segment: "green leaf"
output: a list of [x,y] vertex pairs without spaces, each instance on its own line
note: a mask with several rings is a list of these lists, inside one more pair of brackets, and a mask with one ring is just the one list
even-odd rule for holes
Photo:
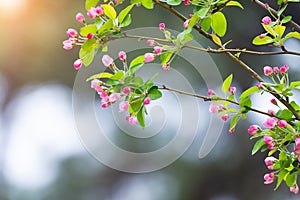
[[200,18],[198,15],[194,14],[190,20],[188,24],[188,28],[190,28],[194,27],[194,25],[198,23]]
[[295,31],[296,32],[289,32],[285,37],[283,40],[284,43],[287,39],[291,38],[295,38],[300,40],[300,33]]
[[109,18],[114,20],[115,19],[116,19],[117,14],[113,6],[107,4],[103,4],[102,7],[104,11],[104,14]]
[[256,92],[260,90],[257,86],[252,86],[254,87],[251,87],[246,90],[240,95],[239,99],[241,100],[247,97]]
[[292,17],[293,16],[286,16],[281,20],[282,24],[287,23],[290,21],[291,21]]
[[83,36],[87,36],[89,33],[96,34],[97,30],[97,25],[95,24],[90,24],[86,26],[85,26],[80,29],[80,34]]
[[142,78],[140,77],[135,77],[131,79],[129,83],[129,87],[130,85],[134,85],[136,87],[141,87],[143,84],[144,83]]
[[220,12],[217,12],[211,15],[211,19],[212,21],[211,26],[214,32],[221,37],[225,35],[227,28],[227,22],[224,14]]
[[130,25],[131,23],[131,14],[128,14],[123,21],[120,26],[122,27],[126,27]]
[[230,129],[234,129],[236,125],[240,118],[238,114],[237,114],[233,116],[230,122]]
[[86,10],[88,10],[93,7],[94,7],[98,4],[99,0],[86,0],[85,5]]
[[[294,101],[293,100],[290,104],[297,112],[300,111],[300,108],[298,104]],[[299,122],[299,124],[300,124],[300,123]]]
[[197,10],[197,14],[196,12],[197,16],[201,18],[202,19],[206,18],[208,13],[209,13],[210,9],[210,7],[204,8],[206,7],[202,8],[198,11]]
[[221,39],[215,34],[214,33],[211,35],[214,42],[218,45],[222,45]]
[[283,161],[287,160],[287,156],[285,152],[283,151],[281,151],[279,155],[279,160],[282,161]]
[[278,173],[277,183],[275,189],[275,190],[279,187],[281,183],[289,173],[289,171],[288,171],[284,169],[282,170]]
[[98,34],[99,36],[104,35],[105,35],[105,32],[111,29],[112,27],[113,29],[114,24],[112,19],[111,19],[107,21],[100,27],[100,28],[98,32]]
[[276,117],[277,116],[284,119],[289,121],[290,120],[292,119],[293,115],[293,114],[290,110],[286,109],[282,110],[280,110],[276,113]]
[[295,173],[291,173],[287,175],[285,180],[288,187],[292,187],[296,182],[297,178],[297,172],[293,172]]
[[176,6],[181,4],[182,0],[168,0],[166,1],[168,5]]
[[131,103],[130,101],[129,112],[134,113],[138,113],[143,105],[143,99],[134,99]]
[[173,51],[167,51],[169,52],[162,53],[160,56],[161,64],[163,65],[167,63],[168,63],[171,58],[173,54]]
[[290,87],[290,89],[295,89],[293,88],[300,89],[300,81],[294,81],[296,82],[291,82]]
[[152,98],[150,99],[152,100],[156,100],[162,97],[162,93],[159,91],[157,86],[155,86],[151,87],[148,91],[148,97]]
[[260,138],[255,144],[252,150],[252,155],[253,155],[260,150],[260,149],[264,144],[265,146],[264,138]]
[[262,23],[263,28],[270,34],[274,37],[276,37],[276,31],[269,25],[265,25],[267,24]]
[[113,74],[107,72],[103,72],[98,74],[93,75],[86,79],[86,81],[89,81],[94,79],[109,78],[113,76]]
[[142,0],[142,4],[145,8],[149,9],[153,9],[154,5],[153,1],[151,0]]
[[211,26],[211,18],[209,17],[204,19],[203,19],[201,23],[201,27],[203,31],[208,31]]
[[94,50],[91,51],[86,53],[87,54],[83,53],[80,52],[82,52],[80,49],[79,56],[82,60],[82,62],[84,65],[85,66],[89,66],[92,62],[94,58]]
[[277,16],[280,17],[280,15],[284,12],[288,5],[289,4],[285,4],[282,8],[281,6],[281,9],[278,11]]
[[240,112],[244,114],[248,112],[250,109],[252,105],[252,103],[249,97],[248,97],[241,99],[240,104],[240,108],[241,106]]
[[278,25],[277,24],[274,28],[275,31],[280,38],[284,33],[286,28],[285,26]]
[[272,38],[268,36],[263,36],[265,37],[261,38],[258,36],[254,38],[252,42],[254,45],[263,45],[272,43],[274,40],[273,38],[272,40]]
[[244,7],[237,1],[228,1],[230,2],[226,3],[226,6],[234,6],[238,7],[242,9],[244,9]]
[[119,13],[118,18],[118,22],[121,24],[129,13],[134,6],[135,5],[130,5],[128,6]]
[[145,107],[143,106],[139,111],[137,115],[137,119],[142,128],[145,128],[145,116],[144,118],[145,111]]
[[114,74],[114,75],[109,78],[112,80],[114,80],[119,81],[124,78],[124,71],[123,70],[119,70],[119,71]]
[[81,58],[84,65],[86,66],[90,65],[94,58],[95,50],[98,46],[97,41],[95,39],[91,39],[86,41],[85,41],[81,47],[81,48],[79,52],[79,58]]
[[222,90],[224,94],[227,94],[228,92],[228,90],[231,84],[233,78],[233,74],[230,74],[224,81],[222,85]]

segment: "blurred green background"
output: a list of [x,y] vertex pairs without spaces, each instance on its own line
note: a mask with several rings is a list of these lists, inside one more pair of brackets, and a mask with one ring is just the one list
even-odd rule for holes
[[[299,199],[298,195],[292,195],[284,184],[275,192],[273,191],[274,185],[263,185],[263,175],[268,171],[263,162],[265,153],[250,156],[253,141],[249,141],[247,130],[248,125],[255,122],[255,116],[239,125],[234,136],[229,136],[227,124],[214,150],[204,159],[197,159],[197,140],[184,156],[168,167],[152,173],[136,175],[119,172],[103,165],[97,161],[84,149],[77,134],[72,113],[72,88],[76,73],[71,64],[77,57],[78,50],[64,51],[61,42],[67,38],[65,32],[69,27],[80,28],[80,24],[75,21],[76,12],[84,12],[84,0],[73,1],[69,0],[60,1],[44,0],[37,1],[29,0],[0,0],[0,21],[1,25],[0,38],[0,176],[0,200],[51,200],[55,199],[74,200],[145,200],[243,200],[262,199],[266,200]],[[266,13],[250,1],[242,1],[245,11],[232,7],[226,10],[229,26],[225,40],[234,39],[230,46],[235,47],[264,50],[273,50],[269,47],[258,48],[251,45],[251,39],[262,31],[259,22]],[[168,28],[181,31],[182,23],[160,8],[150,11],[140,8],[134,10],[132,27],[155,27],[159,22],[166,21]],[[299,79],[299,58],[292,56],[265,57],[249,56],[242,56],[248,64],[260,73],[263,66],[289,64],[292,72],[291,79]],[[211,55],[224,78],[232,72],[235,76],[235,84],[240,92],[256,82],[224,55]],[[299,4],[294,4],[286,13],[294,14],[294,21],[300,22]],[[300,50],[299,41],[291,40],[286,48]],[[202,45],[213,45],[200,36],[195,37]],[[266,109],[266,103],[260,106]]]

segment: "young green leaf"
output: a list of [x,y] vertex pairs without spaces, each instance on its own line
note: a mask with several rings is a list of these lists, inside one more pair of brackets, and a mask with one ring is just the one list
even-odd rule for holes
[[226,6],[234,6],[238,7],[242,9],[244,9],[244,7],[237,1],[228,1],[230,2],[226,3]]
[[233,78],[233,74],[230,74],[224,81],[222,85],[222,90],[224,94],[227,94],[228,92],[228,90],[231,84]]
[[260,90],[257,86],[252,86],[254,87],[251,87],[246,90],[240,95],[239,99],[241,100],[247,97],[256,92]]
[[142,107],[139,111],[137,115],[137,119],[139,123],[142,128],[145,128],[145,116],[144,118],[145,112],[145,108],[143,105]]
[[297,172],[293,172],[295,173],[291,173],[287,175],[285,180],[288,187],[292,187],[296,182],[297,178]]
[[282,169],[278,174],[277,183],[275,189],[275,190],[279,187],[281,183],[289,173],[290,172],[284,169]]
[[82,36],[86,36],[91,33],[94,34],[96,34],[97,30],[97,25],[95,24],[90,24],[86,26],[85,26],[80,29],[80,33]]
[[93,75],[86,79],[86,81],[89,81],[94,79],[109,78],[113,76],[113,74],[107,72],[103,72],[98,74]]
[[212,37],[213,41],[218,45],[222,45],[221,39],[215,34],[213,32]]
[[264,36],[262,39],[260,36],[258,36],[254,38],[252,42],[254,45],[262,45],[269,44],[274,42],[274,38],[273,40],[272,38],[268,36]]
[[99,0],[86,0],[85,5],[86,10],[88,10],[93,7],[94,7],[98,4]]
[[118,22],[121,24],[129,13],[134,6],[135,5],[130,5],[128,6],[124,9],[122,10],[118,16]]
[[253,155],[261,149],[264,144],[265,146],[264,138],[260,138],[255,144],[252,150],[252,155]]
[[151,90],[148,90],[148,97],[152,98],[150,99],[152,100],[156,100],[162,97],[162,93],[159,91],[157,86],[154,86],[149,89]]
[[227,22],[225,16],[222,12],[217,12],[211,15],[211,19],[212,21],[211,26],[214,32],[221,37],[223,37],[225,35],[227,28]]
[[114,8],[115,7],[111,7],[113,6],[107,4],[103,4],[102,7],[104,11],[104,14],[109,18],[114,20],[115,19],[116,19],[117,14]]
[[166,1],[167,3],[168,4],[172,6],[177,6],[181,4],[182,0],[168,0]]

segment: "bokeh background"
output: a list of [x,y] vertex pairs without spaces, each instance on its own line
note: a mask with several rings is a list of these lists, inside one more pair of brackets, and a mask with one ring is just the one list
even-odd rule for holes
[[[72,110],[72,89],[76,73],[71,64],[77,57],[78,50],[66,51],[62,49],[62,41],[67,38],[65,32],[70,27],[81,28],[74,18],[77,12],[84,12],[84,1],[20,0],[0,0],[0,117],[0,200],[50,200],[54,199],[77,200],[188,200],[196,199],[211,200],[289,199],[287,200],[299,199],[298,195],[292,195],[284,184],[274,193],[274,185],[263,185],[263,176],[267,171],[263,161],[266,154],[262,153],[250,157],[251,148],[254,142],[249,140],[247,128],[250,123],[260,123],[264,119],[252,114],[238,126],[234,136],[228,135],[228,125],[224,126],[224,132],[213,150],[208,156],[201,160],[196,157],[199,145],[196,140],[186,154],[170,166],[152,173],[136,175],[116,171],[103,165],[91,156],[82,145],[76,131]],[[229,8],[225,11],[229,21],[229,30],[225,40],[233,39],[231,46],[236,47],[264,50],[274,50],[269,47],[258,48],[251,45],[251,39],[262,31],[259,22],[266,13],[250,1],[241,1],[246,9]],[[132,28],[137,27],[157,26],[159,22],[165,21],[170,29],[181,31],[182,23],[160,8],[150,12],[142,8],[134,9]],[[299,58],[292,56],[283,56],[271,57],[243,56],[246,62],[260,73],[263,66],[289,64],[292,80],[299,79]],[[239,92],[256,83],[245,72],[224,55],[212,55],[223,77],[233,72]],[[268,98],[256,96],[254,100],[258,108],[266,110],[269,105]],[[299,4],[293,4],[287,13],[292,14],[295,21],[300,22]],[[295,50],[300,50],[299,40],[290,40],[286,47]],[[213,45],[200,36],[195,38],[203,45]],[[203,87],[194,82],[195,87]]]

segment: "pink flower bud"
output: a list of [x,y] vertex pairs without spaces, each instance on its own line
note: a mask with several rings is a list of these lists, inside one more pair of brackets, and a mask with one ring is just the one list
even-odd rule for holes
[[189,5],[191,0],[184,0],[184,5]]
[[228,130],[230,131],[229,132],[231,135],[234,134],[235,129],[233,128]]
[[277,103],[276,99],[271,99],[270,102],[275,105],[277,105]]
[[256,134],[257,132],[261,131],[261,128],[259,126],[255,125],[251,125],[250,127],[249,125],[248,132],[251,136],[252,135]]
[[144,62],[148,63],[146,62],[152,62],[154,60],[155,56],[153,53],[145,53],[145,54]]
[[275,145],[272,143],[270,144],[268,144],[268,148],[270,151],[275,149]]
[[103,10],[102,6],[98,6],[95,8],[95,12],[99,15],[102,15],[104,12],[104,8]]
[[170,70],[170,65],[167,63],[162,65],[162,70],[166,72]]
[[130,117],[130,114],[129,114],[125,116],[125,120],[128,121]]
[[228,91],[232,94],[234,94],[236,91],[236,87],[229,87]]
[[264,142],[269,145],[273,143],[273,138],[269,136],[264,136]]
[[271,184],[274,180],[274,176],[275,178],[274,173],[268,173],[270,174],[265,174],[264,176],[264,180],[265,180],[264,184]]
[[147,40],[147,45],[149,46],[153,46],[156,42],[153,40]]
[[261,39],[263,39],[265,36],[265,34],[260,34],[258,37]]
[[211,113],[217,113],[223,110],[224,109],[223,106],[216,104],[210,104],[209,111]]
[[90,39],[94,38],[95,34],[89,33],[86,37],[88,38],[86,39]]
[[76,46],[77,39],[73,38],[69,38],[68,40],[63,41],[63,48],[66,50],[71,50],[72,49],[75,44]]
[[274,164],[279,160],[272,156],[270,157],[268,157],[264,160],[266,165],[267,166],[269,170],[273,170],[274,166]]
[[193,14],[188,14],[188,18],[192,18],[193,16]]
[[290,188],[290,192],[295,193],[293,194],[298,194],[299,190],[298,186],[299,185],[295,184],[291,187]]
[[262,86],[262,83],[258,83],[257,82],[256,87],[261,88],[262,88],[263,84]]
[[98,93],[103,91],[103,88],[101,86],[101,81],[97,79],[93,79],[91,82],[91,88],[96,89],[94,90],[98,92]]
[[263,124],[265,127],[270,128],[274,128],[276,124],[277,120],[275,117],[271,117],[267,119]]
[[91,18],[93,19],[97,17],[96,16],[99,14],[97,13],[95,8],[91,8],[91,9],[87,11],[87,15]]
[[146,97],[143,102],[145,104],[143,105],[147,105],[150,104],[151,100],[151,98],[150,97]]
[[115,4],[119,3],[118,2],[118,0],[114,0]]
[[78,33],[75,29],[69,28],[71,29],[68,29],[66,33],[67,33],[68,37],[73,38],[74,38],[78,37]]
[[137,123],[137,118],[135,116],[131,116],[130,118],[129,116],[128,122],[129,120],[129,124],[133,126],[134,125]]
[[273,72],[276,74],[280,73],[279,72],[279,68],[276,66],[277,67],[273,67]]
[[269,8],[269,4],[268,3],[264,3],[264,6],[266,9]]
[[103,91],[99,93],[100,98],[102,98],[103,99],[108,97],[108,95],[106,91]]
[[285,66],[280,67],[280,73],[283,74],[287,72],[289,68],[287,65],[283,65]]
[[118,55],[120,60],[124,62],[125,62],[127,57],[126,58],[126,53],[124,51],[120,51]]
[[105,102],[101,104],[102,109],[103,108],[107,108],[109,105],[109,103],[107,102]]
[[160,23],[159,25],[159,29],[162,30],[166,29],[165,28],[165,24],[164,23]]
[[78,13],[76,16],[76,21],[80,22],[81,23],[85,23],[86,21],[84,15],[82,13]]
[[154,53],[158,55],[160,55],[162,53],[163,49],[163,48],[159,46],[155,46],[154,49]]
[[124,87],[122,91],[123,93],[127,95],[130,94],[131,90],[129,87]]
[[267,112],[272,115],[275,115],[276,113],[274,110],[270,109],[269,108]]
[[187,29],[189,24],[189,20],[186,20],[183,24],[183,28],[186,29]]
[[229,115],[227,114],[223,114],[221,117],[221,118],[223,121],[227,121],[229,119]]
[[82,60],[81,59],[77,59],[74,63],[73,66],[75,70],[79,70],[82,66]]
[[114,60],[108,55],[104,55],[102,58],[102,62],[104,65],[104,66],[108,67],[113,64]]
[[297,137],[295,140],[295,147],[296,149],[300,149],[300,137]]
[[265,16],[262,20],[262,23],[266,25],[269,25],[271,22],[272,21],[270,17],[269,16]]
[[128,101],[124,101],[120,103],[119,106],[119,112],[122,112],[127,111],[130,105]]
[[109,100],[110,102],[114,102],[118,101],[121,97],[122,96],[118,93],[112,93],[111,95],[110,93]]
[[268,76],[272,75],[273,71],[272,67],[268,66],[265,66],[263,70],[264,70],[264,74],[267,76]]
[[215,93],[212,89],[208,89],[208,90],[207,94],[210,95],[208,96],[215,95]]
[[278,122],[278,126],[282,128],[285,128],[287,126],[287,122],[285,120],[281,120]]

